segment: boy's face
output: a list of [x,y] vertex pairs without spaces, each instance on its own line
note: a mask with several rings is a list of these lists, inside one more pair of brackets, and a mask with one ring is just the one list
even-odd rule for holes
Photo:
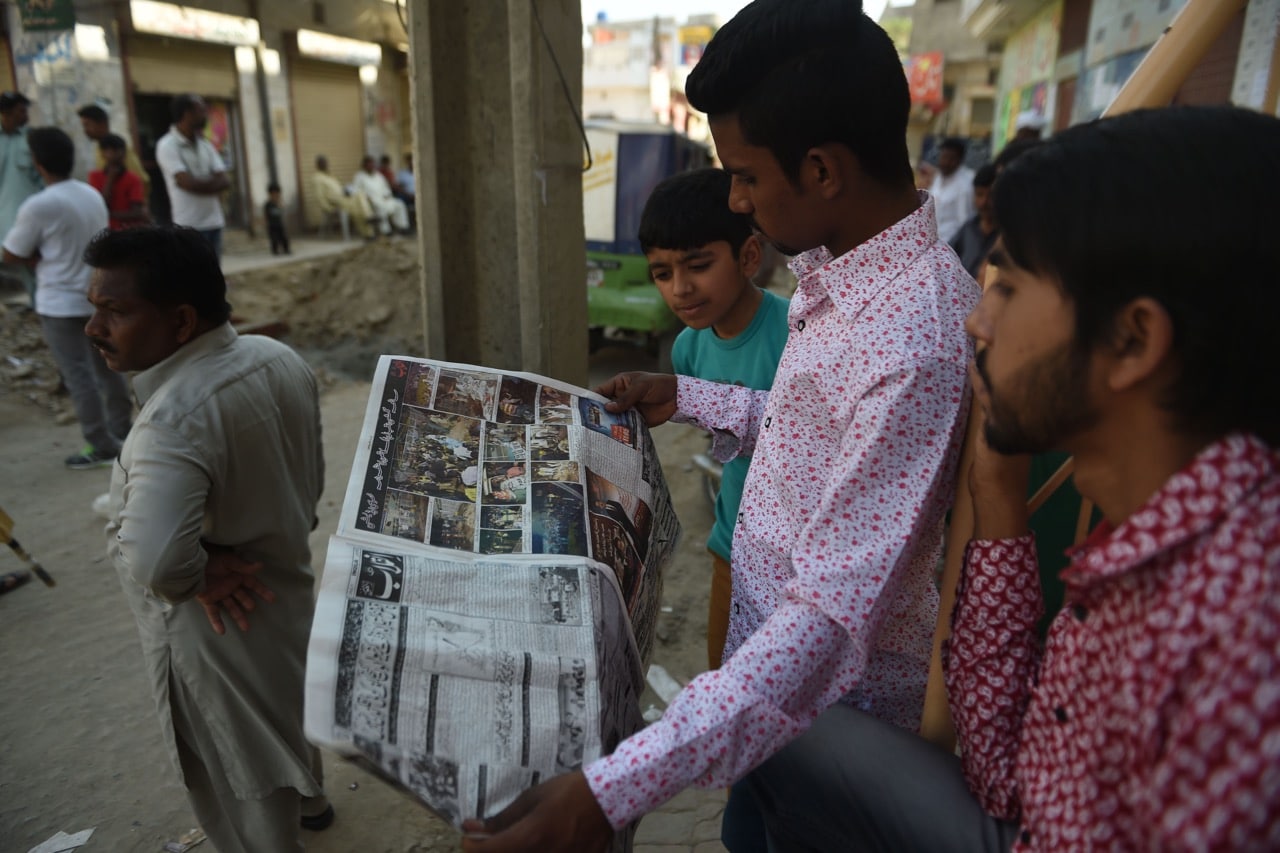
[[270,191],[268,196],[270,201],[273,203],[278,204],[280,200],[281,196],[281,192],[277,190]]
[[728,241],[716,241],[698,248],[679,250],[655,248],[646,253],[650,275],[671,310],[688,326],[695,329],[713,327],[723,336],[732,336],[744,330],[754,315],[755,303],[748,298],[755,287],[749,280],[759,262],[759,248],[753,236],[744,245],[736,259]]
[[733,177],[729,206],[733,211],[751,216],[757,230],[784,255],[795,255],[823,244],[825,234],[817,225],[814,208],[803,187],[804,175],[799,188],[789,179],[770,150],[764,147],[749,144],[743,139],[737,116],[728,116],[711,120],[710,126],[718,155],[724,167]]
[[102,152],[105,163],[114,166],[123,165],[125,158],[125,153],[124,149],[118,148],[103,148]]

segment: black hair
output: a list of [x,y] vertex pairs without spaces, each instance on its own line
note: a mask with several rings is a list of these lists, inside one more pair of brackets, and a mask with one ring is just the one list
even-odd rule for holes
[[1043,144],[1043,140],[1035,139],[1024,139],[1020,140],[1014,140],[1005,145],[995,159],[994,164],[998,173],[1020,157]]
[[71,173],[74,163],[75,146],[70,137],[60,128],[49,126],[30,130],[27,135],[27,143],[34,162],[56,178],[67,178]]
[[91,241],[84,253],[84,262],[92,268],[132,271],[139,296],[153,304],[166,307],[191,305],[202,320],[214,324],[226,322],[230,315],[230,306],[226,301],[226,283],[216,254],[206,239],[195,229],[173,226],[149,226],[113,231],[103,231]]
[[666,178],[655,187],[646,203],[640,219],[638,237],[642,252],[647,253],[653,249],[686,250],[698,248],[722,240],[728,242],[735,257],[752,232],[749,217],[729,210],[728,202],[732,178],[729,173],[719,169],[705,168],[679,174]]
[[686,94],[691,105],[715,119],[735,114],[745,142],[770,149],[782,170],[794,183],[808,149],[835,142],[850,148],[866,176],[885,186],[914,185],[906,139],[910,97],[902,63],[888,34],[861,11],[861,0],[755,0],[717,31],[686,81]]
[[0,113],[8,113],[14,108],[20,105],[29,106],[32,101],[20,92],[12,91],[6,91],[0,94]]
[[174,96],[171,101],[170,108],[171,120],[175,124],[181,121],[189,111],[193,109],[202,99],[197,95],[188,93]]
[[277,193],[281,191],[281,186],[276,182],[270,182],[267,187],[267,193]]
[[1162,401],[1180,429],[1198,437],[1216,437],[1235,430],[1252,431],[1273,446],[1280,446],[1280,385],[1273,375],[1280,353],[1273,325],[1280,312],[1280,290],[1273,280],[1280,263],[1280,240],[1276,240],[1273,200],[1280,191],[1280,119],[1232,107],[1179,107],[1138,111],[1065,130],[1023,155],[1002,172],[994,187],[995,213],[1009,259],[1020,267],[1055,280],[1074,305],[1077,347],[1090,347],[1110,340],[1117,311],[1139,297],[1157,300],[1172,319],[1175,372]]
[[966,141],[959,137],[947,137],[942,140],[939,146],[940,150],[953,150],[963,158],[967,151]]
[[109,119],[107,112],[100,106],[93,104],[81,107],[77,112],[78,116],[95,122],[108,123]]
[[384,163],[391,165],[391,156],[384,154],[379,159],[379,164]]
[[98,140],[98,148],[105,150],[127,150],[127,144],[123,137],[112,133],[107,133]]
[[997,171],[996,166],[992,163],[988,163],[981,166],[975,173],[973,181],[973,186],[979,188],[991,187],[995,182],[997,175]]

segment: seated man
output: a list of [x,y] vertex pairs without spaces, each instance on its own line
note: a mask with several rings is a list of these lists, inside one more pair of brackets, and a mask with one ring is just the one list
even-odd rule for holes
[[322,155],[316,158],[316,172],[313,178],[313,191],[321,212],[326,215],[334,211],[345,213],[354,224],[359,234],[364,237],[371,237],[373,214],[367,199],[359,194],[348,194],[338,180],[328,173],[328,159]]
[[379,171],[372,156],[367,156],[363,159],[361,171],[357,172],[352,182],[353,191],[366,197],[373,213],[373,217],[379,221],[379,228],[384,235],[391,233],[393,227],[399,233],[404,234],[409,232],[409,221],[407,207],[402,199],[396,198],[390,185]]
[[[967,324],[980,349],[972,377],[985,422],[968,485],[974,495],[975,535],[966,556],[946,659],[948,691],[963,760],[849,707],[837,706],[750,777],[775,849],[1032,850],[1109,849],[1259,850],[1280,848],[1280,425],[1280,389],[1272,374],[1280,354],[1272,328],[1280,309],[1280,292],[1271,281],[1280,263],[1270,199],[1280,186],[1280,120],[1233,108],[1176,108],[1138,112],[1066,130],[1008,167],[994,185],[994,207],[1001,234],[990,261],[996,275]],[[1057,449],[1075,454],[1075,485],[1101,509],[1105,519],[1065,569],[1066,599],[1042,646],[1036,628],[1042,606],[1033,539],[1027,532],[1025,456]]]

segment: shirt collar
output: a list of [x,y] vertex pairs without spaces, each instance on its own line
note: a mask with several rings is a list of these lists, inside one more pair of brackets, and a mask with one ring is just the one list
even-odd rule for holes
[[1072,563],[1062,574],[1064,580],[1083,584],[1122,574],[1156,556],[1208,531],[1238,504],[1280,470],[1280,454],[1255,436],[1243,434],[1232,434],[1209,445],[1184,468],[1173,476],[1138,510],[1114,528],[1105,522],[1079,547],[1071,551]]
[[[838,308],[851,316],[859,313],[874,296],[938,242],[934,201],[926,192],[918,191],[920,205],[914,212],[838,258],[833,257],[826,247],[819,247],[796,256],[789,265],[796,277],[800,312],[828,295]],[[793,306],[792,315],[798,312]]]
[[184,367],[214,351],[231,345],[237,339],[238,335],[233,326],[228,322],[200,335],[160,362],[134,375],[133,380],[134,391],[140,405],[145,405],[149,398]]

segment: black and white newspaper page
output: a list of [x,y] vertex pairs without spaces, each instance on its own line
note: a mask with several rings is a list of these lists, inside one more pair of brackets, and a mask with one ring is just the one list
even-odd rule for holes
[[653,640],[663,574],[681,532],[648,430],[636,413],[609,414],[596,394],[539,377],[397,356],[384,356],[379,362],[337,534],[330,541],[308,656],[306,727],[312,741],[368,763],[457,826],[463,818],[493,815],[529,785],[598,758],[641,725],[638,700]]

